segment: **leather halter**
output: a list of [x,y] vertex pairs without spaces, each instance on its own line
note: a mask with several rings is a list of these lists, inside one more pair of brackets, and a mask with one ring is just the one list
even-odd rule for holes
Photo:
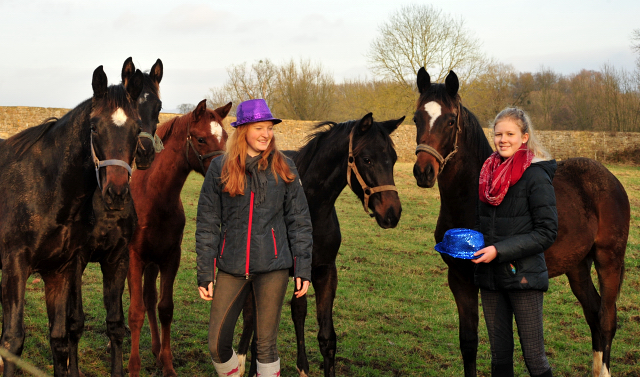
[[457,153],[458,149],[458,137],[461,131],[461,110],[462,108],[460,102],[458,104],[458,113],[456,117],[457,128],[454,141],[454,149],[444,158],[436,149],[431,146],[427,144],[418,144],[415,152],[416,156],[419,152],[425,152],[431,154],[439,163],[439,170],[437,174],[438,176],[442,172],[447,162]]
[[[98,186],[102,191],[101,183],[99,176],[99,170],[101,167],[112,166],[119,166],[125,168],[128,172],[130,180],[132,173],[132,169],[130,165],[125,162],[121,160],[114,159],[102,160],[102,161],[98,159],[95,153],[92,134],[90,136],[90,141],[92,158],[95,168],[96,175]],[[135,156],[135,150],[134,153]]]
[[372,194],[383,191],[398,191],[395,185],[384,185],[371,188],[366,184],[361,176],[358,171],[355,163],[355,159],[352,148],[354,132],[357,126],[351,130],[349,138],[349,152],[348,159],[347,176],[347,180],[349,187],[353,190],[351,183],[351,172],[353,171],[364,192],[364,200],[363,207],[365,211],[370,217],[374,217],[376,215],[374,213],[370,213],[368,206],[369,198]]
[[204,160],[211,157],[221,155],[225,153],[224,150],[218,150],[208,153],[202,156],[195,147],[191,139],[190,129],[191,123],[190,121],[188,127],[187,145],[185,149],[185,156],[188,163],[189,155],[189,145],[193,151],[198,159],[202,170],[203,174],[207,173],[204,167]]

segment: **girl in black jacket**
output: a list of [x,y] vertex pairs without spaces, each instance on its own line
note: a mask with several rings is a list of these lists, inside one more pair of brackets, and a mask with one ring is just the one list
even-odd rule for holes
[[512,323],[515,316],[526,366],[531,376],[553,376],[545,354],[543,334],[543,292],[548,289],[548,275],[543,252],[555,241],[558,226],[555,195],[552,181],[557,165],[540,146],[534,137],[530,119],[523,110],[516,108],[507,108],[497,115],[493,123],[495,151],[485,162],[480,175],[477,231],[483,232],[486,247],[476,253],[475,283],[480,287],[483,308],[489,336],[492,356],[492,376],[513,376],[513,334]]
[[198,205],[196,240],[198,287],[201,298],[212,301],[209,329],[209,348],[214,365],[219,376],[237,377],[244,368],[231,346],[235,325],[248,293],[253,289],[255,310],[255,332],[257,348],[257,372],[259,376],[280,376],[280,364],[276,343],[278,327],[289,275],[292,268],[296,285],[296,298],[305,295],[309,286],[312,244],[312,227],[305,195],[293,161],[277,150],[273,136],[273,126],[281,121],[272,116],[263,99],[242,102],[237,109],[238,121],[230,124],[237,129],[231,136],[225,156],[212,161],[202,187]]

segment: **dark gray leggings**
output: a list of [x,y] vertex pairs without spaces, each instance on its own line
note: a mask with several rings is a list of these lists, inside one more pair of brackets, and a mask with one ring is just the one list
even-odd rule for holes
[[495,291],[481,289],[482,304],[489,337],[492,357],[492,364],[501,366],[513,364],[514,343],[513,338],[513,317],[515,316],[517,327],[524,358],[527,368],[532,376],[540,375],[549,370],[550,368],[545,352],[543,333],[543,292],[534,290]]
[[257,359],[262,363],[271,363],[278,360],[278,354],[276,342],[282,306],[286,292],[289,276],[289,270],[280,270],[261,274],[250,275],[248,280],[244,276],[238,277],[219,271],[214,289],[210,317],[208,339],[209,348],[213,362],[222,363],[229,361],[233,354],[232,347],[233,335],[236,323],[250,289],[253,288],[255,313],[254,318],[254,323],[257,351]]

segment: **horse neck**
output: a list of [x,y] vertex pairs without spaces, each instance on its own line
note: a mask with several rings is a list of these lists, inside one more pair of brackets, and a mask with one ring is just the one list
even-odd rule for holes
[[[447,164],[438,178],[438,185],[441,201],[441,206],[436,233],[444,233],[447,229],[460,227],[465,228],[471,228],[475,226],[478,195],[478,184],[481,167],[488,155],[484,146],[471,145],[471,141],[461,133],[460,145],[456,154]],[[484,139],[479,139],[477,143],[483,143]]]
[[333,151],[337,150],[339,153],[326,153],[327,147],[320,144],[316,150],[320,151],[315,154],[301,179],[305,182],[305,192],[309,206],[312,211],[317,211],[323,208],[328,210],[333,208],[336,201],[340,194],[347,185],[348,138],[340,142],[337,148],[329,148]]

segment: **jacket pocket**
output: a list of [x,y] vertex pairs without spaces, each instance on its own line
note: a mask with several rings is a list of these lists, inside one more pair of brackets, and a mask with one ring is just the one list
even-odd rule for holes
[[273,238],[274,254],[276,260],[278,257],[277,245],[276,240],[275,232],[273,228],[272,229],[272,236]]

